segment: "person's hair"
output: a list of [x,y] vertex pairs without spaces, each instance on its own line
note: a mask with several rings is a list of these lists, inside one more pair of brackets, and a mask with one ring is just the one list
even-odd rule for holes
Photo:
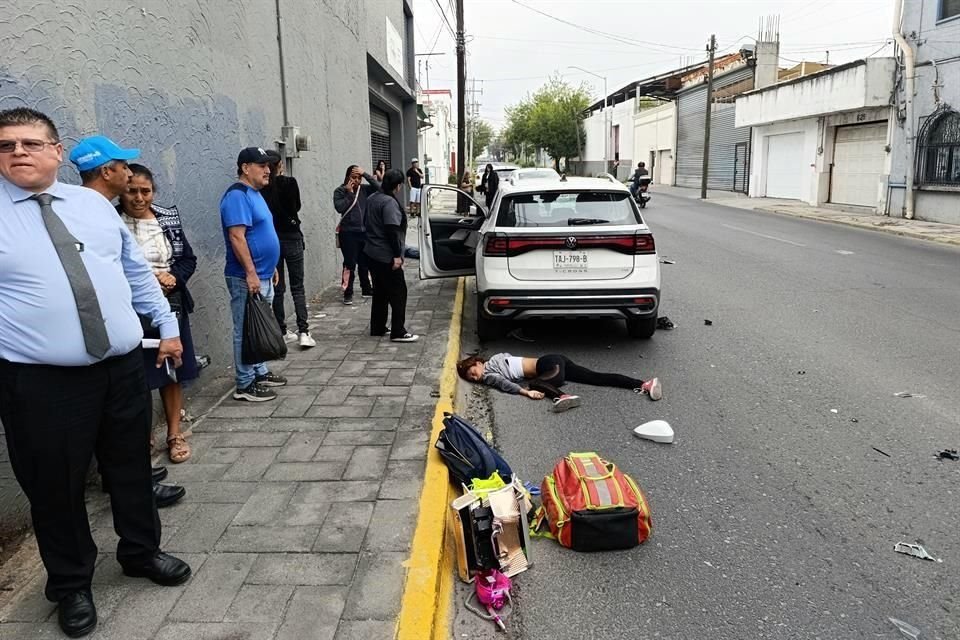
[[383,160],[379,160],[376,166],[376,170],[379,170],[382,166],[386,171],[386,162]]
[[352,173],[354,169],[355,169],[360,165],[352,164],[347,167],[344,178],[343,183],[345,186],[349,181]]
[[493,168],[492,164],[487,164],[485,168],[485,173],[494,171],[493,170]]
[[0,111],[0,127],[16,126],[23,125],[34,125],[39,124],[45,126],[51,139],[59,142],[60,137],[56,127],[51,118],[42,112],[32,109],[24,107],[18,107],[16,108]]
[[[105,168],[110,168],[118,162],[122,162],[117,160],[111,160],[94,168],[84,171],[78,171],[82,184],[85,185],[93,181],[102,176],[102,170]],[[127,166],[132,168],[132,164]],[[151,182],[152,180],[152,174],[151,176]]]
[[458,362],[456,366],[458,375],[465,381],[472,382],[467,377],[467,373],[471,367],[478,363],[485,363],[484,359],[478,356],[470,356]]
[[403,184],[405,178],[403,173],[397,169],[390,169],[384,176],[381,186],[381,192],[388,194],[392,194],[397,187]]
[[154,176],[151,170],[145,166],[137,163],[128,164],[128,167],[132,173],[132,176],[140,176],[145,178],[150,182],[151,186],[154,190],[156,189]]
[[638,165],[638,167],[645,167],[645,163],[644,162],[640,162]]

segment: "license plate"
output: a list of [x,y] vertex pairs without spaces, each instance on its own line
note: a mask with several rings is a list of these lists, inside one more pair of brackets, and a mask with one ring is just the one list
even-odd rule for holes
[[588,255],[586,251],[555,251],[553,261],[554,269],[556,272],[569,273],[585,273],[588,269]]

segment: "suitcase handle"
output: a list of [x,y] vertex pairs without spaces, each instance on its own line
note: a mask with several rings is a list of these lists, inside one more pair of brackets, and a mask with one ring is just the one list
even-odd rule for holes
[[[614,477],[616,469],[616,465],[600,458],[601,463],[608,468],[608,473],[600,476],[593,476],[584,474],[580,477],[586,480],[597,481],[609,479]],[[583,455],[579,456],[576,454],[571,454],[569,458],[575,458],[579,457],[588,459],[593,457],[596,454]],[[580,475],[575,466],[576,465],[571,465],[578,476]]]

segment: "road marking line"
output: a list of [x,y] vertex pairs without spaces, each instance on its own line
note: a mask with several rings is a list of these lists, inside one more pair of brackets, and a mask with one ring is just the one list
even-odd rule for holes
[[846,250],[836,250],[836,254],[837,253],[841,255],[854,255],[854,252]]
[[799,247],[806,247],[807,245],[795,242],[777,237],[759,233],[731,225],[723,224],[721,226],[734,230],[740,231],[745,233],[764,238],[788,244]]
[[456,363],[459,356],[465,285],[463,279],[459,277],[440,382],[439,399],[436,404],[426,455],[426,465],[415,530],[409,558],[404,564],[407,571],[395,636],[397,640],[418,640],[449,637],[449,619],[452,587],[453,555],[446,552],[446,518],[452,490],[445,464],[433,445],[442,429],[445,412],[453,412],[457,383]]

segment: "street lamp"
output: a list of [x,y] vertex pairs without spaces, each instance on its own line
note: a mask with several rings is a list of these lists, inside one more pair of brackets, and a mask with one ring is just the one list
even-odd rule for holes
[[605,109],[607,102],[607,77],[599,75],[581,67],[570,65],[567,69],[575,69],[600,79],[603,81],[603,106],[600,108],[603,115],[604,139],[604,155],[603,159],[604,163],[604,172],[608,172],[608,149],[610,134],[607,116]]

